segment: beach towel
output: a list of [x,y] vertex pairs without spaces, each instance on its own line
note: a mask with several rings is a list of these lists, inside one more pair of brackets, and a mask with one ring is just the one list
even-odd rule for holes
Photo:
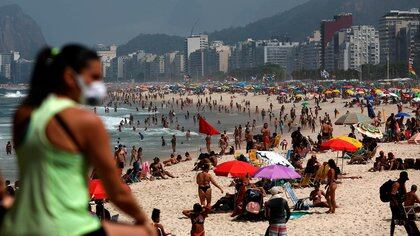
[[270,224],[266,232],[265,236],[287,236],[287,231],[286,224],[284,223],[280,224],[280,223],[278,224]]

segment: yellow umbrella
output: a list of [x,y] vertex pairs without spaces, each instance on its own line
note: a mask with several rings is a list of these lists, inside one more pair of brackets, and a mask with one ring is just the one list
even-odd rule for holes
[[342,93],[338,90],[336,89],[331,92],[335,93]]
[[332,94],[332,91],[328,90],[323,93],[327,94]]
[[304,96],[301,94],[296,94],[295,97],[303,98],[302,97]]
[[376,89],[374,90],[375,94],[381,94],[384,92],[380,89]]
[[354,95],[354,91],[349,89],[345,91],[347,92],[346,93],[350,95]]

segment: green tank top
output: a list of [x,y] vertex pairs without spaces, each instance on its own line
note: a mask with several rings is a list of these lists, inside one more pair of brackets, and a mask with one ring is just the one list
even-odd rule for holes
[[14,205],[7,213],[0,228],[0,235],[41,235],[45,236],[82,235],[100,229],[100,221],[88,212],[89,195],[87,190],[88,170],[87,158],[80,154],[67,152],[54,147],[49,141],[46,135],[46,127],[51,118],[64,109],[76,106],[75,102],[69,99],[58,98],[51,94],[44,101],[40,107],[33,111],[25,139],[16,151],[20,173],[19,178],[21,186],[17,194]]

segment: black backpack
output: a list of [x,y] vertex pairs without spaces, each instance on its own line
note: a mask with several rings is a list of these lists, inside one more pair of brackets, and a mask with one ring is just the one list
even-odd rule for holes
[[380,198],[382,202],[390,202],[391,198],[392,185],[396,182],[395,181],[389,180],[383,184],[382,185],[380,188]]

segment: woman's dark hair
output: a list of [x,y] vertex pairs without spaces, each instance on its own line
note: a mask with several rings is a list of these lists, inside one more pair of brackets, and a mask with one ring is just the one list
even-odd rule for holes
[[337,166],[334,160],[333,159],[329,159],[328,162],[329,167],[332,169],[334,169],[335,174],[334,178],[337,179],[338,177],[339,172],[340,174],[340,170]]
[[30,83],[30,87],[28,95],[24,101],[23,104],[33,107],[38,107],[47,96],[51,93],[65,91],[65,86],[62,78],[64,70],[68,67],[72,68],[77,73],[88,66],[88,62],[92,60],[99,60],[99,57],[96,52],[80,45],[68,45],[63,47],[61,51],[55,48],[46,47],[40,51],[37,57],[34,69],[33,69]]
[[194,204],[193,208],[193,212],[199,214],[197,213],[201,213],[203,210],[202,206],[198,203]]

